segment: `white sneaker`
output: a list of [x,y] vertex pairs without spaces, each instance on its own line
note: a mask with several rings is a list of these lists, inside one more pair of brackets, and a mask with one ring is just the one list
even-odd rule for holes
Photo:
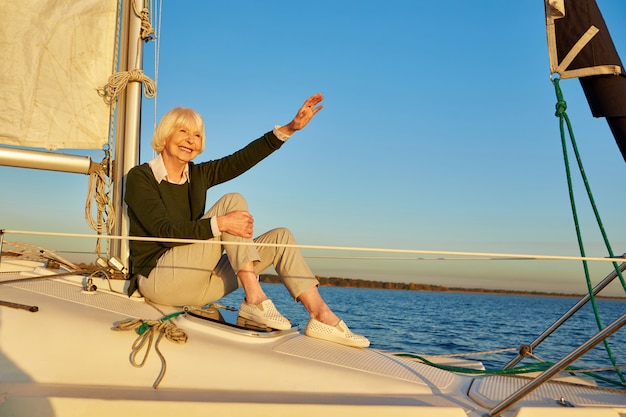
[[243,300],[239,308],[239,316],[274,329],[283,330],[288,330],[292,327],[291,322],[278,311],[271,300],[268,299],[258,304],[248,304]]
[[329,341],[349,346],[364,348],[370,346],[370,341],[364,336],[355,334],[351,332],[342,319],[336,326],[332,326],[311,318],[304,331],[304,335],[311,337]]

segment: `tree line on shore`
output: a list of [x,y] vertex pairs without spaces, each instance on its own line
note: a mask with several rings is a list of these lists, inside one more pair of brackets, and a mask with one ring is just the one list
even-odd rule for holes
[[[416,283],[404,283],[396,282],[376,281],[350,278],[324,277],[316,276],[320,283],[320,286],[326,286],[356,288],[384,289],[397,290],[436,292],[460,292],[483,293],[524,295],[580,297],[580,294],[533,291],[510,290],[498,289],[474,288],[466,288],[450,287],[439,285]],[[281,283],[280,278],[274,274],[260,274],[260,281],[264,283]]]

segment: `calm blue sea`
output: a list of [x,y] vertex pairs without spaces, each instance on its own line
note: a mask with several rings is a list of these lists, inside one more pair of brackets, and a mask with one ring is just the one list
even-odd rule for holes
[[[568,298],[459,293],[425,292],[391,290],[321,287],[320,292],[329,305],[348,325],[353,331],[368,336],[373,348],[429,355],[481,352],[509,348],[517,348],[523,344],[529,344],[579,300]],[[585,307],[535,349],[534,354],[545,361],[555,362],[584,342],[597,331],[597,324],[589,302]],[[263,284],[265,291],[282,313],[296,323],[302,331],[308,320],[308,315],[301,305],[294,302],[281,284]],[[626,312],[626,301],[616,300],[597,300],[601,321],[605,326]],[[608,367],[610,363],[605,347],[601,344],[575,363],[575,367]],[[608,340],[618,364],[626,364],[626,329],[622,329]],[[517,351],[474,357],[483,361],[488,369],[499,369],[516,355]],[[223,304],[237,308],[244,293],[239,290],[221,300]],[[522,364],[533,363],[526,359]]]

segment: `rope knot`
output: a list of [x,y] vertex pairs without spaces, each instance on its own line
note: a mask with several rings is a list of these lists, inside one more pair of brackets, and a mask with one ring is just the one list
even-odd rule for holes
[[555,116],[560,118],[563,117],[566,113],[567,107],[567,103],[563,100],[559,100],[555,106],[556,109]]
[[565,118],[566,116],[567,103],[565,101],[563,97],[562,91],[560,87],[560,79],[555,77],[552,81],[555,88],[556,97],[557,99],[555,116],[561,118]]
[[155,36],[155,31],[152,26],[150,20],[149,9],[145,8],[140,12],[141,24],[141,38],[146,42],[153,40]]
[[139,10],[135,2],[132,3],[135,15],[140,18],[141,24],[141,39],[146,42],[153,40],[155,36],[155,32],[150,21],[150,12],[148,8],[144,8]]

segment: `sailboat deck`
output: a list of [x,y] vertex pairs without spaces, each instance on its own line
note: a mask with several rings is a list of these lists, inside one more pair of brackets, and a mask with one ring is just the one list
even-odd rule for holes
[[[626,395],[621,391],[610,389],[605,389],[593,386],[578,385],[556,381],[551,381],[544,384],[524,397],[521,403],[526,407],[549,407],[559,403],[564,407],[610,407],[616,409],[620,413],[626,413]],[[492,408],[528,383],[532,379],[516,376],[506,376],[494,375],[474,380],[469,391],[469,397],[477,403],[486,408]]]
[[[297,412],[301,415],[341,415],[356,412],[363,416],[376,415],[482,416],[530,380],[526,378],[505,376],[471,377],[454,374],[419,362],[374,349],[356,349],[300,336],[296,329],[258,337],[264,332],[242,332],[233,327],[209,321],[180,317],[175,323],[193,334],[194,344],[182,348],[194,356],[207,349],[213,355],[238,357],[242,354],[276,359],[265,366],[268,372],[279,364],[289,364],[302,373],[327,372],[331,375],[350,375],[351,384],[341,384],[342,393],[327,387],[309,387],[305,391],[291,384],[292,392],[286,392],[288,382],[279,389],[269,388],[280,383],[279,379],[253,390],[240,383],[237,391],[237,375],[224,373],[223,364],[212,363],[206,368],[221,379],[222,383],[206,384],[207,380],[198,379],[199,386],[188,385],[191,371],[172,350],[168,352],[168,360],[171,364],[162,388],[155,390],[149,387],[150,376],[159,370],[154,362],[150,365],[151,374],[130,369],[126,357],[134,337],[106,336],[113,321],[104,321],[106,329],[89,331],[104,345],[116,341],[107,348],[111,355],[107,367],[116,366],[125,376],[125,383],[109,381],[98,382],[89,376],[93,372],[82,372],[64,368],[69,374],[66,380],[54,382],[55,371],[44,371],[35,346],[30,355],[40,365],[21,371],[22,377],[0,385],[4,410],[23,405],[22,401],[57,410],[73,410],[99,407],[108,415],[115,415],[116,407],[146,410],[172,407],[190,416],[223,409],[243,413],[253,409],[264,415]],[[66,324],[52,322],[45,318],[49,310],[59,308],[78,320],[73,327],[86,331],[86,322],[77,316],[92,309],[91,317],[101,316],[94,311],[101,311],[106,317],[156,319],[163,314],[141,299],[130,300],[122,291],[123,282],[116,282],[116,293],[108,291],[108,284],[100,278],[94,279],[98,289],[95,293],[82,291],[83,276],[42,279],[3,284],[3,298],[21,303],[36,302],[43,307],[39,313],[16,312],[42,321],[41,333],[51,326],[70,329]],[[626,396],[614,390],[555,382],[548,382],[532,392],[502,415],[519,417],[532,408],[534,416],[571,416],[584,410],[598,416],[616,417],[626,413]],[[4,263],[0,281],[29,276],[36,271],[8,273],[11,265]],[[79,350],[74,355],[77,363],[86,361],[90,357]],[[373,380],[389,384],[389,388],[374,387]],[[19,355],[18,346],[6,346],[13,355]],[[561,399],[575,408],[562,407],[556,403]],[[300,378],[298,384],[307,379],[289,372],[289,378]],[[6,321],[14,312],[5,309],[3,316]],[[41,350],[39,357],[50,355]],[[329,387],[337,381],[327,380]],[[92,371],[100,368],[95,362]],[[252,343],[259,347],[246,348]]]

